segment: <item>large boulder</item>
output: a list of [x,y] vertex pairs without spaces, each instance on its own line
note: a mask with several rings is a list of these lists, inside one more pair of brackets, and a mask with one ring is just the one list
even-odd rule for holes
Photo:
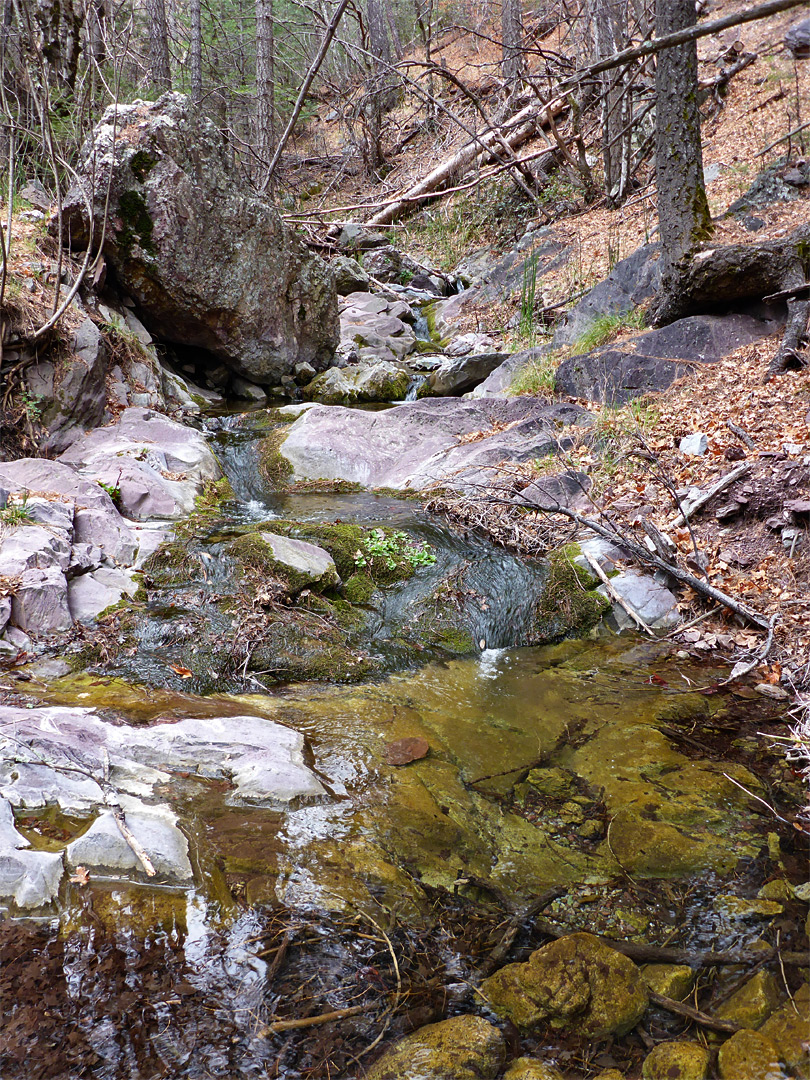
[[[321,259],[307,251],[269,202],[241,188],[229,169],[226,144],[216,126],[183,95],[168,92],[156,101],[109,107],[84,147],[76,184],[68,194],[62,220],[73,247],[98,243],[104,231],[104,251],[121,286],[131,295],[148,330],[169,341],[206,350],[240,375],[262,385],[274,385],[300,362],[310,362],[318,371],[330,364],[338,339],[337,303],[332,273]],[[101,228],[107,204],[111,210],[106,230]]]
[[345,409],[338,406],[317,406],[306,411],[286,430],[277,451],[292,467],[292,480],[343,480],[371,487],[422,489],[441,483],[463,488],[492,480],[492,468],[503,461],[528,461],[556,452],[559,432],[568,425],[590,422],[588,412],[574,405],[546,405],[532,398],[466,400],[450,398],[430,398],[378,412]]
[[700,315],[679,320],[661,329],[648,331],[564,360],[557,370],[555,388],[558,393],[613,404],[620,404],[647,393],[665,390],[676,380],[689,373],[695,364],[715,362],[739,348],[772,334],[780,325],[771,318],[760,319],[740,314]]

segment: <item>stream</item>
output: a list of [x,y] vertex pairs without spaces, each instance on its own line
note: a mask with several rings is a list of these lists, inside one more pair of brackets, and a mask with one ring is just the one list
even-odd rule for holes
[[[661,642],[601,631],[547,645],[530,645],[533,604],[548,570],[430,517],[411,499],[357,492],[274,493],[261,477],[256,455],[267,414],[207,418],[205,427],[237,498],[190,546],[195,572],[151,593],[125,648],[105,662],[52,678],[35,667],[15,698],[21,704],[95,707],[99,716],[143,730],[157,720],[260,717],[306,736],[304,759],[322,792],[284,802],[239,800],[227,778],[176,769],[162,792],[188,841],[193,880],[179,885],[74,874],[62,886],[58,904],[34,918],[0,920],[1,1077],[357,1078],[392,1040],[461,1011],[497,1017],[468,990],[477,970],[503,936],[504,920],[553,889],[543,916],[565,932],[585,930],[619,941],[701,950],[738,949],[761,942],[799,949],[806,909],[791,892],[803,874],[801,838],[786,820],[801,800],[800,783],[760,733],[781,733],[784,717],[772,701],[715,687],[728,673]],[[218,642],[233,634],[232,619],[215,605],[231,586],[230,544],[246,530],[275,521],[394,528],[434,552],[436,560],[366,603],[360,645],[365,677],[303,682],[277,675],[269,682],[247,651],[229,668],[218,662]],[[593,1047],[573,1032],[529,1035],[505,1024],[509,1058],[532,1053],[577,1078],[591,1077],[611,1064],[635,1078],[650,1041],[675,1038],[687,1021],[654,1009],[637,1032]],[[474,646],[456,653],[438,644],[417,645],[400,630],[414,610],[450,581]],[[52,809],[17,813],[17,826],[39,850],[58,851],[87,831],[88,819]],[[509,959],[524,959],[549,938],[534,917],[521,922]],[[403,739],[424,742],[427,754],[396,764]],[[285,1028],[284,1022],[333,1011],[341,1015],[324,1024]],[[716,980],[718,998],[741,976],[736,968]],[[191,659],[207,648],[213,660],[202,678]]]

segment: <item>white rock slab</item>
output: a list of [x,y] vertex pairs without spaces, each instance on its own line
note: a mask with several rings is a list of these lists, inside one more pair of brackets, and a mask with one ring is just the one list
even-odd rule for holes
[[[189,855],[188,840],[178,827],[176,815],[167,807],[146,805],[133,799],[121,800],[127,827],[149,856],[156,872],[155,881],[179,884],[191,881],[193,876]],[[107,810],[102,812],[85,833],[67,846],[66,853],[69,867],[83,866],[96,874],[127,877],[144,873],[142,864],[124,838],[111,811]]]

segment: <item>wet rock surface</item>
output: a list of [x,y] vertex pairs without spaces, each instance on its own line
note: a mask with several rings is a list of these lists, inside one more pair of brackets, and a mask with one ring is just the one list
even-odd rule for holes
[[424,1027],[390,1049],[367,1073],[367,1080],[493,1080],[498,1075],[505,1053],[504,1039],[498,1028],[477,1016],[465,1015]]
[[483,982],[481,989],[499,1015],[509,1019],[523,1030],[535,1030],[547,1026],[551,1028],[575,1028],[580,1035],[590,1038],[602,1038],[611,1034],[623,1034],[637,1023],[647,1006],[648,994],[639,970],[633,962],[602,944],[590,934],[574,934],[534,952],[525,964],[508,965]]
[[[239,189],[237,179],[230,174],[224,144],[213,122],[203,117],[183,95],[168,93],[156,101],[109,107],[84,150],[77,188],[68,194],[63,214],[74,250],[82,243],[97,244],[106,205],[111,207],[103,248],[122,287],[131,295],[148,329],[169,341],[206,350],[239,374],[262,385],[273,385],[303,360],[322,370],[331,360],[338,340],[336,297],[331,271],[290,232],[268,202]],[[88,199],[93,208],[93,232],[85,210]]]
[[556,448],[556,433],[565,425],[585,421],[589,415],[577,406],[547,405],[532,399],[496,399],[473,401],[430,399],[402,405],[378,414],[323,407],[309,410],[291,425],[279,447],[280,454],[293,466],[293,479],[323,479],[352,481],[364,486],[419,489],[443,483],[459,486],[485,478],[487,467],[505,460],[521,461],[543,456]]
[[655,1047],[645,1059],[642,1072],[643,1080],[704,1080],[708,1076],[711,1059],[711,1052],[701,1043],[675,1041],[662,1043]]

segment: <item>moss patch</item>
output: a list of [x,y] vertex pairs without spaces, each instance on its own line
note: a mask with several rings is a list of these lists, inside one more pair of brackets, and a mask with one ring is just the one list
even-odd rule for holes
[[129,162],[130,169],[137,180],[143,182],[154,167],[158,160],[143,149],[134,153]]
[[535,616],[535,627],[539,640],[549,641],[570,634],[581,634],[595,626],[610,609],[610,602],[594,590],[592,576],[573,562],[572,553],[566,547],[550,554],[548,576],[542,596],[537,605]]
[[118,235],[118,243],[124,255],[128,255],[136,243],[145,251],[150,254],[154,254],[153,233],[153,224],[144,196],[137,191],[125,191],[119,199],[119,212],[123,226]]
[[262,476],[274,489],[285,490],[288,486],[293,474],[293,465],[280,453],[280,448],[286,437],[287,433],[282,427],[269,432],[267,436],[260,445],[258,454],[259,468]]

